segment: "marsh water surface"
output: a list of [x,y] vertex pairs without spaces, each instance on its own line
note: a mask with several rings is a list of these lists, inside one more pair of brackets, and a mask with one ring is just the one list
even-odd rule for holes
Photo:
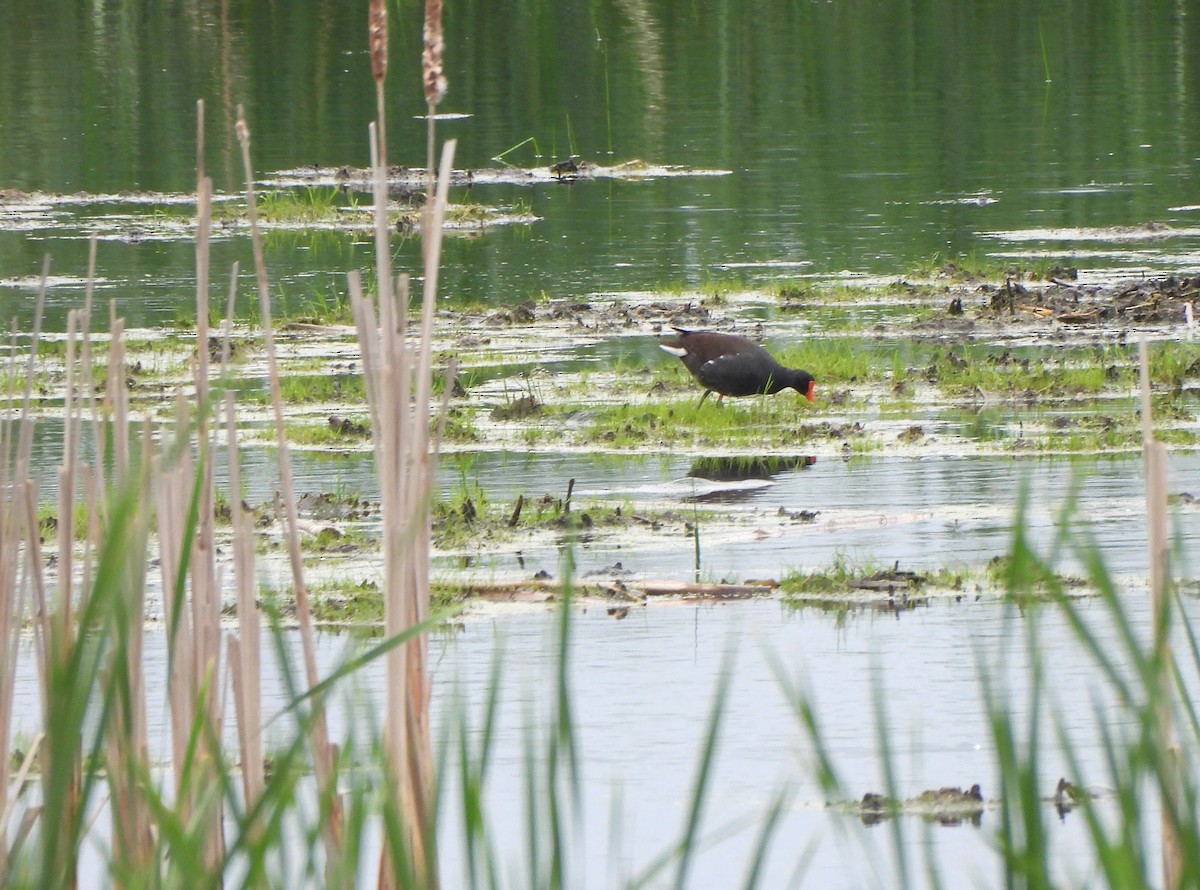
[[[943,262],[1075,268],[1084,282],[1195,272],[1200,260],[1199,20],[1183,4],[997,3],[776,3],[746,15],[742,3],[568,3],[447,4],[447,108],[471,116],[440,124],[439,135],[459,138],[457,166],[542,168],[573,153],[606,165],[636,158],[724,175],[471,186],[451,197],[523,210],[537,220],[449,239],[441,272],[444,305],[508,308],[532,299],[638,301],[657,288],[698,304],[715,290],[798,286],[811,277],[885,281]],[[207,100],[207,169],[224,195],[239,191],[232,109],[246,103],[258,171],[364,164],[374,100],[365,48],[365,5],[318,0],[288,4],[186,2],[156,6],[114,0],[96,5],[10,4],[0,79],[0,311],[28,331],[41,256],[53,256],[46,330],[62,332],[67,311],[82,303],[88,236],[100,232],[97,296],[139,328],[191,327],[195,310],[189,195],[195,188],[194,100]],[[946,785],[997,785],[979,691],[980,671],[1010,672],[1018,690],[1030,665],[1012,608],[968,597],[897,616],[857,613],[838,619],[769,602],[639,608],[617,622],[596,608],[578,617],[572,672],[587,770],[588,875],[633,872],[675,835],[723,651],[738,649],[714,802],[721,815],[761,814],[779,787],[794,788],[765,883],[781,886],[812,841],[811,886],[893,886],[896,866],[881,830],[820,809],[808,747],[762,653],[773,652],[812,688],[838,764],[854,794],[882,790],[874,703],[886,694],[900,796]],[[1132,605],[1144,594],[1146,565],[1140,458],[969,455],[951,444],[842,459],[840,447],[786,452],[816,462],[749,483],[708,485],[693,475],[690,449],[596,454],[487,438],[444,461],[438,485],[447,498],[469,485],[506,504],[520,495],[563,497],[572,478],[578,502],[654,507],[675,517],[639,536],[565,536],[440,553],[436,571],[498,578],[543,569],[557,575],[568,550],[580,573],[615,565],[641,575],[736,580],[825,565],[836,557],[906,567],[979,566],[1007,549],[1023,491],[1029,534],[1048,549],[1063,519],[1096,541]],[[554,619],[539,609],[471,619],[436,645],[439,708],[458,685],[477,702],[498,640],[506,652],[503,698],[509,703],[493,800],[513,826],[527,702],[541,700]],[[272,231],[265,244],[275,310],[295,316],[343,298],[345,269],[370,265],[372,244],[363,232]],[[417,58],[420,18],[410,3],[393,15],[389,160],[413,167],[425,163]],[[1122,725],[1119,711],[1094,707],[1090,664],[1051,620],[1041,637],[1054,652],[1053,693],[1086,771],[1101,766],[1093,718]],[[964,826],[909,833],[910,852],[932,850],[954,885],[996,885],[987,812],[981,829]],[[299,455],[299,485],[306,491],[374,491],[365,457]],[[246,233],[232,226],[214,235],[214,282],[238,259],[246,296],[254,275]],[[743,870],[743,834],[703,855],[705,886],[729,886]],[[1071,862],[1081,819],[1057,825],[1055,873],[1084,884],[1088,867]],[[586,347],[541,355],[535,334],[525,357],[553,376],[608,335],[580,328]],[[1188,577],[1198,529],[1193,504],[1174,510],[1178,572]],[[270,500],[276,484],[269,450],[248,451],[249,500]],[[849,308],[862,338],[886,339],[902,308]],[[912,418],[948,440],[997,434],[980,423],[924,414]],[[718,299],[707,304],[713,323],[771,323],[776,313]],[[1194,449],[1172,454],[1170,491],[1195,494],[1200,478]],[[604,836],[610,794],[621,796],[625,845],[611,858]],[[394,237],[396,268],[417,268],[417,239]],[[49,435],[36,450],[46,480],[60,458]],[[1010,405],[998,435],[1020,435],[1021,407]],[[1051,753],[1045,765],[1046,794],[1068,765]],[[325,654],[331,660],[347,641],[328,636]],[[38,712],[31,687],[22,700],[26,717]],[[1194,424],[1194,396],[1180,410]],[[1069,551],[1059,568],[1079,568]]]

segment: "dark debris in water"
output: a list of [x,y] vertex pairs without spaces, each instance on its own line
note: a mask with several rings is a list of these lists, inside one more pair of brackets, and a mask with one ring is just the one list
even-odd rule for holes
[[297,508],[301,516],[317,520],[359,520],[378,515],[379,504],[362,498],[355,494],[341,495],[331,492],[309,492],[301,495],[297,502]]
[[949,826],[960,825],[967,821],[976,826],[980,825],[985,804],[980,785],[976,783],[964,792],[961,787],[945,787],[935,790],[927,790],[914,797],[903,800],[894,799],[875,792],[867,792],[857,804],[842,804],[842,809],[850,809],[856,806],[863,825],[874,825],[894,816],[909,814],[923,816],[928,822]]
[[[1193,324],[1196,298],[1200,296],[1200,277],[1172,276],[1107,284],[1083,284],[1076,281],[1073,269],[1053,270],[1042,282],[1024,281],[1009,276],[1002,285],[985,283],[964,294],[956,294],[946,314],[915,323],[918,329],[967,331],[978,323],[1001,324],[1056,323],[1071,326],[1104,325]],[[974,311],[968,311],[969,304],[974,304]]]
[[864,578],[852,579],[848,582],[848,586],[855,589],[873,591],[896,591],[914,589],[918,588],[927,581],[928,577],[916,572],[904,570],[899,570],[898,566],[892,569],[876,572]]
[[[731,174],[729,170],[687,167],[679,165],[650,163],[635,159],[606,166],[589,161],[578,155],[547,165],[527,168],[508,165],[451,171],[451,186],[467,188],[481,184],[527,185],[590,179],[610,179],[633,180],[689,176],[722,176]],[[335,185],[348,190],[368,192],[372,187],[372,173],[370,169],[350,166],[326,167],[312,165],[277,171],[268,175],[266,184],[283,187],[321,185]],[[426,171],[420,167],[393,165],[388,168],[388,183],[390,191],[405,188],[415,191],[426,188]]]
[[617,610],[627,604],[646,605],[654,601],[673,601],[680,600],[714,602],[742,600],[771,595],[777,586],[774,580],[748,580],[743,583],[715,582],[687,582],[668,579],[638,579],[618,563],[611,567],[593,572],[566,583],[555,580],[548,572],[539,572],[530,579],[513,581],[467,582],[460,586],[458,594],[498,602],[556,602],[568,587],[577,601],[599,600],[617,603]]

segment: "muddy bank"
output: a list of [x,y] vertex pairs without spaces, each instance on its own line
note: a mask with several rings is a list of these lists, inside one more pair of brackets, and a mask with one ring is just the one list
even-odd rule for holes
[[1179,331],[1189,338],[1196,334],[1196,299],[1200,294],[1200,277],[1171,276],[1140,280],[1085,284],[1078,282],[1078,269],[1058,267],[1050,270],[1043,280],[1037,282],[1008,278],[1001,284],[963,282],[950,289],[945,315],[916,323],[916,329],[968,335],[979,325],[986,332],[1014,326],[1054,330],[1076,327],[1085,335],[1088,326],[1118,331],[1118,343],[1132,330],[1154,328]]
[[[523,301],[506,307],[444,308],[435,325],[436,362],[457,365],[443,450],[457,452],[683,453],[714,458],[796,455],[851,459],[866,455],[1056,454],[1133,453],[1142,447],[1136,405],[1136,338],[1150,337],[1157,434],[1175,448],[1200,448],[1195,402],[1200,388],[1200,353],[1188,315],[1200,278],[1170,278],[1099,285],[1070,283],[1068,270],[1055,270],[1046,278],[983,282],[953,278],[921,284],[896,281],[882,286],[787,284],[773,291],[717,290],[710,293],[642,293]],[[300,313],[277,322],[289,437],[296,448],[346,454],[369,450],[369,434],[355,333],[336,304],[323,316]],[[700,389],[679,362],[658,349],[659,339],[675,327],[735,332],[763,342],[786,366],[807,368],[818,379],[814,405],[784,394],[699,405]],[[196,348],[187,331],[130,331],[127,372],[137,409],[163,418],[176,391],[187,391]],[[234,326],[226,377],[237,390],[249,444],[269,448],[261,333],[251,324]],[[41,417],[58,417],[66,373],[62,338],[50,336],[41,343],[34,392]],[[215,361],[225,352],[221,337],[212,337],[208,352]],[[97,337],[97,356],[102,359],[107,346]]]

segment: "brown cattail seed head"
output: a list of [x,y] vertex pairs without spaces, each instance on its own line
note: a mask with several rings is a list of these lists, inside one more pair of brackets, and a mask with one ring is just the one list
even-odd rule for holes
[[373,79],[380,85],[386,76],[387,64],[387,46],[388,40],[387,23],[386,0],[370,0],[369,19],[369,47]]
[[442,61],[444,46],[442,23],[442,0],[426,0],[424,31],[424,44],[422,60],[424,92],[428,103],[435,107],[446,93],[447,83],[443,73]]

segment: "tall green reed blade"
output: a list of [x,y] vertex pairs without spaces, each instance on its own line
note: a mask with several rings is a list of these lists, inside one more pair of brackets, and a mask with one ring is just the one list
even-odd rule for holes
[[[1067,618],[1069,627],[1109,692],[1114,694],[1124,723],[1112,725],[1113,704],[1098,700],[1093,708],[1107,774],[1105,784],[1113,789],[1112,796],[1094,800],[1086,795],[1072,803],[1080,810],[1087,827],[1087,837],[1095,856],[1094,869],[1107,887],[1157,887],[1151,864],[1155,857],[1148,845],[1146,809],[1147,793],[1169,781],[1175,782],[1172,795],[1162,794],[1168,821],[1183,840],[1182,878],[1184,887],[1196,879],[1200,841],[1196,820],[1197,792],[1189,773],[1179,771],[1175,755],[1160,744],[1158,727],[1161,687],[1156,672],[1170,667],[1154,665],[1158,657],[1145,646],[1126,601],[1107,592],[1113,585],[1093,544],[1080,557],[1089,563],[1089,575],[1103,593],[1101,611],[1059,595],[1053,603]],[[1075,740],[1060,725],[1059,739],[1075,777],[1085,776]],[[1115,629],[1115,636],[1094,629],[1098,620]],[[1178,668],[1174,672],[1180,694],[1187,692]],[[1192,747],[1197,740],[1194,722],[1188,722]],[[1115,808],[1117,818],[1104,816]],[[1177,614],[1187,623],[1182,609]],[[1189,702],[1180,709],[1192,710]]]
[[[500,887],[497,856],[490,837],[486,809],[486,792],[499,709],[504,648],[498,647],[493,658],[488,680],[482,723],[478,731],[478,743],[472,744],[473,733],[463,703],[459,700],[453,714],[457,728],[458,774],[468,881],[471,887]],[[446,770],[444,763],[438,769],[439,789],[445,781]]]
[[724,655],[718,675],[718,679],[695,779],[692,784],[692,797],[688,803],[684,830],[678,846],[677,868],[673,885],[677,890],[684,890],[688,885],[688,879],[694,856],[698,848],[699,834],[705,803],[715,761],[721,725],[734,669],[734,651],[731,646]]
[[[1200,878],[1200,837],[1197,826],[1197,788],[1173,750],[1161,742],[1166,678],[1184,701],[1172,709],[1185,715],[1192,746],[1199,730],[1194,708],[1186,698],[1189,682],[1166,647],[1148,644],[1145,625],[1139,623],[1100,554],[1100,549],[1069,506],[1060,518],[1056,554],[1068,553],[1083,565],[1099,601],[1073,599],[1063,588],[1054,572],[1055,560],[1044,560],[1031,550],[1025,530],[1026,497],[1023,492],[1015,524],[1008,590],[1020,596],[1026,633],[1024,651],[1032,666],[1029,740],[1021,750],[1009,701],[997,693],[986,671],[980,671],[1004,783],[1001,838],[1007,886],[1052,886],[1050,837],[1043,820],[1044,805],[1036,787],[1040,761],[1036,728],[1044,712],[1040,697],[1052,686],[1043,665],[1045,648],[1038,622],[1051,609],[1061,614],[1072,637],[1091,664],[1099,687],[1114,698],[1124,723],[1112,723],[1113,704],[1098,698],[1094,707],[1098,737],[1112,795],[1093,800],[1085,794],[1069,803],[1080,809],[1093,859],[1082,861],[1087,881],[1120,888],[1156,886],[1146,813],[1148,793],[1156,790],[1162,803],[1164,829],[1180,839],[1180,857],[1172,863],[1184,887]],[[1071,738],[1052,707],[1059,743],[1077,780],[1084,776],[1077,738]],[[1171,611],[1184,627],[1191,652],[1193,673],[1200,673],[1200,655],[1184,611],[1176,605]],[[1164,617],[1152,608],[1150,627],[1155,635],[1163,633]],[[1064,714],[1080,703],[1062,702]],[[1045,602],[1031,594],[1039,586]]]
[[[93,585],[78,605],[75,634],[52,622],[43,682],[46,735],[42,768],[42,805],[39,840],[41,862],[35,882],[28,884],[50,890],[74,885],[77,857],[85,836],[88,809],[98,784],[104,781],[105,772],[100,767],[106,734],[120,691],[120,682],[106,666],[111,656],[114,619],[120,613],[130,559],[144,553],[138,514],[144,507],[144,492],[136,477],[109,495],[109,523],[98,558]],[[84,769],[79,774],[80,752],[84,750]]]
[[[1186,735],[1200,741],[1200,713],[1186,691],[1185,680],[1183,673],[1183,663],[1179,658],[1172,661],[1174,672],[1174,685],[1179,694],[1178,699],[1181,712],[1186,719]],[[1181,602],[1176,598],[1177,617],[1174,625],[1181,629],[1187,644],[1187,651],[1190,658],[1188,665],[1193,674],[1200,675],[1200,640],[1192,623],[1183,611]]]
[[545,888],[557,889],[542,875],[541,850],[542,827],[540,823],[540,802],[543,796],[542,788],[538,783],[539,774],[538,763],[539,744],[534,732],[535,722],[532,713],[528,713],[525,726],[523,751],[524,755],[524,788],[526,819],[525,849],[526,885],[534,890]]
[[[574,597],[573,587],[569,581],[564,586],[559,612],[557,666],[553,733],[550,739],[547,777],[553,844],[551,887],[570,887],[567,870],[571,851],[566,828],[581,824],[582,788],[578,742],[576,738],[568,671],[571,641],[572,610]],[[573,550],[568,550],[564,565],[564,578],[574,578]],[[564,784],[569,800],[569,810],[565,813],[559,790]],[[560,778],[559,769],[565,769],[565,778]]]
[[575,886],[576,879],[571,869],[572,856],[577,848],[573,843],[582,824],[582,787],[579,750],[575,730],[569,680],[573,589],[570,580],[574,574],[573,549],[569,546],[564,550],[562,575],[566,579],[558,609],[554,642],[554,690],[547,721],[547,735],[541,740],[535,730],[537,720],[532,710],[526,715],[524,752],[525,850],[526,886],[548,890],[561,890]]
[[[46,664],[45,646],[49,630],[36,524],[36,498],[32,483],[25,479],[28,461],[27,443],[31,441],[33,419],[29,412],[33,367],[38,342],[34,339],[24,381],[25,396],[21,413],[14,418],[19,367],[16,350],[16,321],[8,347],[6,376],[7,405],[0,421],[0,589],[4,592],[0,599],[0,743],[6,753],[10,748],[19,645],[27,599],[34,598],[35,639],[40,641],[39,663]],[[12,857],[20,852],[36,817],[36,810],[25,810],[15,832],[10,831],[10,820],[18,811],[18,792],[32,765],[31,755],[40,749],[40,739],[35,741],[10,786],[10,758],[0,756],[0,794],[4,794],[0,817],[0,880],[10,873]],[[39,320],[44,307],[49,260],[45,257],[36,310]]]
[[[893,801],[903,799],[903,794],[897,777],[886,704],[886,695],[882,681],[876,679],[873,683],[873,708],[876,733],[876,749],[881,758],[887,798]],[[904,822],[899,818],[888,819],[896,862],[896,878],[900,886],[906,888],[911,886],[912,878],[909,865]],[[882,672],[875,670],[871,673],[878,678]]]
[[1044,684],[1040,659],[1034,660],[1026,693],[1028,704],[1023,709],[1029,722],[1022,739],[1022,729],[1014,718],[1010,692],[998,688],[987,669],[979,669],[982,692],[1001,780],[999,843],[1007,887],[1049,888],[1053,886],[1049,874],[1048,841],[1038,789],[1040,729]]
[[786,790],[781,790],[774,798],[761,825],[757,838],[752,848],[753,852],[747,873],[742,886],[744,890],[753,890],[760,885],[763,870],[770,847],[770,843],[777,831],[790,795]]

